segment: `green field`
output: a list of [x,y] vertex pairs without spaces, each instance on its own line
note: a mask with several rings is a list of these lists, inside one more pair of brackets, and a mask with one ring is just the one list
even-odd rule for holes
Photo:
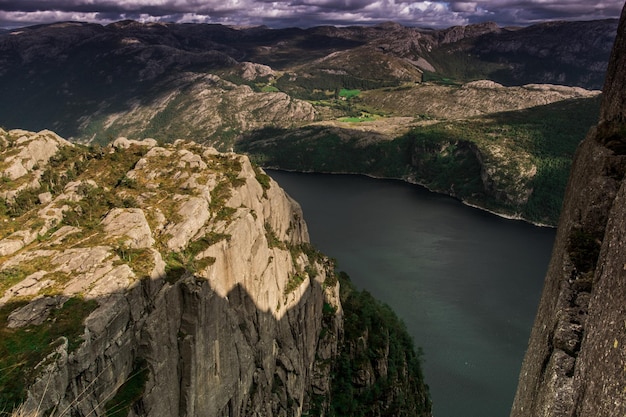
[[339,92],[339,96],[348,99],[359,96],[361,93],[361,91],[357,89],[350,89],[342,88]]

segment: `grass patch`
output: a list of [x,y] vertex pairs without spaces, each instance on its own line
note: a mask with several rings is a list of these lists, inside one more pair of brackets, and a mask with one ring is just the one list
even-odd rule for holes
[[49,318],[42,325],[11,329],[6,327],[8,317],[12,311],[26,304],[26,302],[16,302],[7,304],[0,309],[0,404],[10,409],[16,406],[24,400],[25,390],[34,380],[36,372],[33,368],[55,349],[54,343],[61,337],[67,337],[69,344],[68,349],[71,351],[77,348],[82,342],[81,336],[84,328],[83,321],[97,306],[96,301],[77,298],[70,298],[60,309],[52,311]]
[[0,295],[13,286],[35,272],[48,270],[51,266],[50,261],[50,257],[46,256],[37,256],[23,261],[18,265],[6,268],[0,270]]
[[180,252],[170,252],[164,257],[166,274],[166,280],[172,284],[178,281],[186,272],[193,273],[201,271],[215,262],[216,258],[209,256],[197,259],[198,254],[202,253],[211,246],[223,240],[229,240],[231,236],[228,234],[213,232],[209,232],[204,236],[194,241],[190,242],[186,248]]
[[270,85],[265,85],[267,86],[263,86],[261,89],[262,92],[280,92],[280,91],[277,87]]
[[305,281],[305,276],[301,273],[297,273],[292,275],[291,275],[288,280],[284,290],[284,294],[287,295],[294,291],[297,288]]
[[135,361],[131,374],[120,388],[119,388],[114,397],[105,404],[105,415],[108,417],[123,417],[127,416],[134,405],[142,398],[149,373],[146,361],[141,359]]
[[20,282],[29,274],[28,271],[18,267],[10,267],[4,269],[0,271],[0,294],[4,294],[4,292],[16,284]]
[[129,265],[137,277],[140,279],[150,276],[155,266],[154,262],[154,258],[151,250],[147,248],[130,248],[123,244],[119,244],[114,250],[115,252],[123,262]]
[[339,92],[339,97],[342,97],[346,99],[350,99],[354,97],[358,97],[361,93],[361,91],[357,89],[350,89],[342,88]]
[[367,115],[363,115],[356,117],[348,117],[340,118],[339,120],[340,122],[349,123],[355,123],[368,122],[378,120],[378,117],[373,115],[365,114]]
[[268,246],[270,249],[275,248],[285,249],[286,247],[285,243],[280,240],[269,223],[265,223],[265,233],[266,239],[268,243]]
[[166,278],[165,279],[168,283],[173,284],[180,280],[187,271],[186,262],[183,258],[180,253],[170,252],[164,257],[165,265]]
[[263,194],[265,198],[266,196],[266,191],[270,189],[271,183],[271,178],[261,170],[261,168],[256,165],[254,165],[254,167],[255,177],[257,181],[261,186],[263,189]]

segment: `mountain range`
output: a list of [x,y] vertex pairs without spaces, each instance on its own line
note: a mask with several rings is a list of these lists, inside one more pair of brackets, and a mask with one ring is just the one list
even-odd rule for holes
[[[139,120],[121,120],[123,115],[150,106],[152,111],[143,122],[151,134],[157,134],[160,127],[169,127],[167,120],[167,110],[177,116],[185,101],[171,102],[176,92],[199,100],[204,91],[219,92],[214,98],[224,104],[211,111],[223,120],[211,124],[196,122],[195,127],[203,130],[203,137],[219,143],[218,136],[230,131],[236,134],[269,124],[288,126],[322,118],[315,103],[300,103],[298,99],[324,99],[341,88],[366,90],[382,87],[395,87],[424,80],[454,80],[460,82],[487,79],[506,85],[546,83],[600,89],[617,24],[615,20],[602,21],[542,24],[525,28],[501,28],[491,23],[440,30],[409,28],[390,23],[372,27],[317,27],[309,29],[273,29],[258,27],[241,29],[217,25],[183,24],[142,24],[129,20],[108,25],[71,22],[23,28],[0,35],[0,87],[4,93],[0,109],[3,126],[34,129],[51,128],[63,135],[78,140],[105,140],[115,129],[128,134]],[[247,114],[229,118],[240,95],[245,95]],[[208,119],[210,115],[196,114],[195,118]],[[278,90],[288,95],[266,94]],[[163,136],[174,133],[171,127]],[[223,145],[233,145],[222,138]],[[268,103],[282,107],[266,107]],[[103,128],[95,136],[96,127]]]
[[[61,415],[208,415],[212,416],[321,415],[430,416],[431,407],[418,356],[403,326],[388,308],[353,287],[328,258],[311,247],[300,207],[252,161],[298,169],[371,173],[425,183],[472,203],[537,220],[553,220],[566,174],[574,159],[555,247],[512,412],[513,416],[623,415],[624,342],[624,225],[626,17],[623,13],[611,61],[603,52],[614,36],[616,21],[543,24],[527,28],[499,28],[492,23],[437,31],[407,28],[391,23],[374,27],[293,29],[231,28],[222,26],[120,23],[104,26],[72,22],[20,29],[0,34],[0,75],[3,124],[36,129],[44,125],[61,129],[73,142],[47,130],[0,129],[0,402],[27,413]],[[604,92],[593,91],[602,80],[601,68],[609,68]],[[218,150],[210,146],[245,149],[249,156]],[[583,130],[594,125],[573,157]]]
[[[260,165],[287,169],[357,173],[408,180],[502,214],[544,224],[555,224],[574,148],[594,122],[598,111],[597,89],[601,87],[618,21],[614,20],[582,22],[555,22],[520,28],[502,28],[490,23],[438,30],[411,28],[392,23],[370,26],[273,29],[265,27],[239,28],[219,25],[118,22],[106,26],[76,22],[28,27],[0,34],[0,126],[33,130],[51,129],[74,142],[105,144],[120,136],[169,142],[188,137],[221,150],[233,149],[247,153]],[[342,158],[342,165],[322,155],[339,153],[381,154],[373,159]],[[578,109],[575,121],[552,116],[570,108]],[[487,128],[494,120],[513,127],[504,130]],[[432,136],[444,141],[434,145]]]

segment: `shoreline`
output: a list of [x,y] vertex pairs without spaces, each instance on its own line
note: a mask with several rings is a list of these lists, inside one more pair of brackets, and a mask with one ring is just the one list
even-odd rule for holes
[[385,180],[400,181],[412,185],[421,187],[429,192],[450,197],[466,206],[488,213],[507,220],[520,221],[536,227],[554,229],[558,226],[535,222],[524,218],[518,215],[518,216],[497,212],[459,198],[451,194],[431,189],[427,186],[409,178],[400,178],[378,177],[370,174],[355,172],[335,172],[294,170],[268,166],[262,166],[262,170],[269,170],[287,172],[293,173],[310,174],[341,175],[358,175],[378,180]]

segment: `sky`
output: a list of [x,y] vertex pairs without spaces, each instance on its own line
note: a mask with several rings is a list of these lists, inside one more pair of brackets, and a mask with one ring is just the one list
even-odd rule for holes
[[303,28],[320,25],[370,25],[390,21],[413,27],[444,28],[488,21],[493,21],[502,26],[523,26],[553,20],[589,20],[619,17],[624,0],[506,0],[448,1],[372,0],[0,0],[0,28],[11,28],[62,21],[81,21],[105,24],[126,19],[131,19],[146,22],[180,22],[213,23],[247,26],[266,25],[273,28],[292,27]]

